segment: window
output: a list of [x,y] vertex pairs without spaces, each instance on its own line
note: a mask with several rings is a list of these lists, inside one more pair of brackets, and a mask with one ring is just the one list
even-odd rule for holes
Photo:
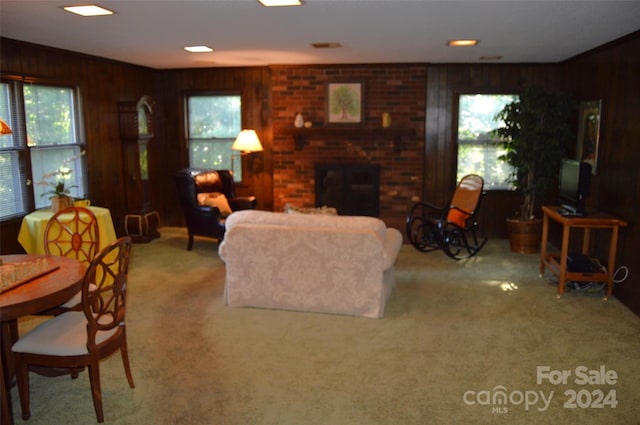
[[187,113],[190,167],[199,168],[222,169],[232,169],[236,181],[242,181],[241,157],[234,155],[231,148],[235,139],[241,130],[241,97],[237,95],[226,95],[192,95],[187,98]]
[[74,88],[36,84],[29,84],[13,81],[0,84],[0,117],[11,127],[13,134],[0,136],[0,218],[5,218],[26,213],[32,204],[37,208],[49,207],[50,203],[49,193],[58,180],[63,180],[72,197],[84,197],[86,192],[85,171],[85,161],[81,157],[84,152],[84,146],[80,139],[80,123],[77,111],[77,92]]
[[485,182],[485,189],[513,189],[508,181],[511,171],[511,167],[498,159],[504,152],[498,139],[491,134],[492,130],[501,126],[500,122],[496,120],[496,116],[505,105],[517,99],[516,95],[468,94],[459,95],[458,134],[457,181],[467,174],[473,173],[481,175]]
[[0,135],[0,217],[4,218],[25,212],[27,203],[26,178],[24,165],[21,161],[23,151],[20,147],[20,137],[15,109],[15,94],[10,85],[5,83],[0,83],[0,117],[11,129],[13,133]]

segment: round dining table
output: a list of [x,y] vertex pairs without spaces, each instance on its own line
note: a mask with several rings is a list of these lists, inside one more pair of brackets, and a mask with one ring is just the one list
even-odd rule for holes
[[1,379],[2,424],[13,424],[13,416],[11,411],[10,388],[14,376],[12,346],[18,340],[18,330],[17,321],[20,317],[44,311],[64,303],[74,296],[81,288],[87,265],[75,259],[57,256],[25,254],[27,255],[1,255],[3,269],[19,263],[32,263],[45,260],[49,271],[12,288],[0,293],[0,317],[2,337],[2,345],[0,352],[2,362]]

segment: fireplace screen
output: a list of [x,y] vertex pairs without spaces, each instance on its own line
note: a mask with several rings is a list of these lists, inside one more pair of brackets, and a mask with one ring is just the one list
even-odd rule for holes
[[379,166],[363,164],[344,164],[326,165],[317,165],[315,170],[316,202],[317,207],[326,206],[336,208],[339,215],[348,215],[379,216]]

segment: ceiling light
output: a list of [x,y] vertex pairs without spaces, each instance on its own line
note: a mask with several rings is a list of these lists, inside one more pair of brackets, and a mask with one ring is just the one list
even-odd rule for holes
[[300,0],[258,0],[262,5],[268,7],[289,6],[298,6],[302,5],[302,1]]
[[205,46],[190,46],[188,47],[184,47],[184,49],[190,52],[195,53],[200,53],[213,52],[213,49],[209,47]]
[[97,16],[112,15],[114,12],[96,5],[86,5],[82,6],[71,6],[63,7],[66,11],[86,17],[91,16]]
[[449,46],[473,46],[477,45],[479,41],[478,40],[470,39],[460,39],[458,40],[451,40],[447,42],[448,47]]

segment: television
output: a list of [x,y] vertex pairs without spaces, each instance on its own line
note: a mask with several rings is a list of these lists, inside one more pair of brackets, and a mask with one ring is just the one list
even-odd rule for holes
[[591,166],[588,162],[568,159],[562,159],[559,178],[559,195],[561,207],[560,214],[581,216],[585,215],[585,201],[590,192],[591,174]]

